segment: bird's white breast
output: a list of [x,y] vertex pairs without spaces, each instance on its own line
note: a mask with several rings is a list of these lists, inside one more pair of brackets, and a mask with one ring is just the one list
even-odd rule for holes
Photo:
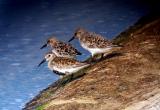
[[113,48],[109,46],[105,48],[90,48],[86,45],[83,43],[81,43],[81,46],[85,49],[89,51],[92,55],[92,56],[99,53],[104,53],[111,50]]
[[89,64],[84,65],[79,67],[74,67],[70,66],[70,67],[59,68],[56,66],[52,64],[51,63],[50,61],[48,64],[49,69],[53,71],[54,70],[55,70],[62,73],[74,73],[85,67],[89,66]]

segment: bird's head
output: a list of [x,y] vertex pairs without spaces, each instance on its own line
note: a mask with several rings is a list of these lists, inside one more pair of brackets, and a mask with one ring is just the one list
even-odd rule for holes
[[85,29],[81,28],[77,28],[75,31],[73,37],[67,42],[70,42],[75,39],[80,39],[82,36],[86,31]]
[[42,64],[47,61],[49,61],[55,58],[57,56],[53,53],[51,52],[47,52],[49,53],[46,53],[43,60],[39,63],[38,67]]
[[49,45],[54,45],[58,40],[54,37],[50,37],[52,38],[48,38],[46,42],[40,49],[42,49],[48,46]]

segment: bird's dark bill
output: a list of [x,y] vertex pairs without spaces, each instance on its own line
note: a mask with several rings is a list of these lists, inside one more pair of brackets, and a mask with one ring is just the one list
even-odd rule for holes
[[74,40],[75,37],[74,36],[67,42],[72,42],[70,41]]
[[48,46],[46,45],[48,44],[45,44],[39,49],[42,49]]
[[39,64],[38,67],[42,65],[40,64],[42,64],[47,61],[45,60],[47,59],[43,59]]

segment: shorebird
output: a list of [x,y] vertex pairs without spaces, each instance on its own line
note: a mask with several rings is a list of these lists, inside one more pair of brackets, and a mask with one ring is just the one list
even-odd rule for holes
[[39,66],[46,61],[48,61],[48,68],[52,71],[57,73],[55,74],[62,75],[71,74],[76,72],[84,68],[89,66],[91,64],[85,63],[83,63],[72,58],[62,57],[60,57],[56,56],[53,52],[49,52],[47,53],[46,53],[44,58],[40,63],[38,66]]
[[43,49],[44,47],[51,46],[53,50],[51,51],[56,54],[56,56],[60,57],[75,58],[77,54],[78,55],[81,55],[81,53],[70,44],[65,43],[56,39],[55,37],[52,37],[48,39],[46,43],[47,44],[45,44],[39,49]]
[[114,45],[113,46],[112,42],[106,39],[100,35],[92,32],[88,32],[88,31],[82,28],[78,28],[77,30],[76,28],[74,35],[68,42],[70,42],[75,39],[78,39],[82,47],[87,50],[91,53],[92,57],[97,54],[101,54],[102,55],[101,58],[103,58],[103,54],[108,52],[112,50],[113,48],[118,47],[120,46]]

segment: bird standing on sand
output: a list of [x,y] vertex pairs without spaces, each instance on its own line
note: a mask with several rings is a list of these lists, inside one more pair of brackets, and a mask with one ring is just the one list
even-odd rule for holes
[[77,54],[78,55],[81,55],[81,53],[70,44],[67,44],[63,42],[58,40],[54,37],[50,38],[49,38],[46,43],[47,44],[44,44],[41,48],[42,50],[45,46],[46,47],[50,45],[53,49],[52,52],[56,54],[56,56],[60,57],[75,58]]
[[94,32],[89,32],[82,28],[78,28],[77,30],[76,28],[74,35],[68,42],[69,42],[76,38],[77,39],[78,39],[82,47],[87,50],[91,53],[92,57],[97,54],[102,54],[102,58],[103,56],[103,54],[108,52],[114,48],[119,46],[115,45],[114,45],[111,43],[112,42],[102,37],[101,35],[93,33]]
[[89,66],[89,64],[80,62],[72,58],[61,57],[57,57],[53,52],[48,52],[45,56],[44,60],[42,60],[42,62],[37,66],[39,66],[46,61],[48,61],[48,67],[51,71],[56,72],[54,71],[58,72],[55,74],[59,74],[60,76],[62,75],[71,74],[76,72],[84,68]]

